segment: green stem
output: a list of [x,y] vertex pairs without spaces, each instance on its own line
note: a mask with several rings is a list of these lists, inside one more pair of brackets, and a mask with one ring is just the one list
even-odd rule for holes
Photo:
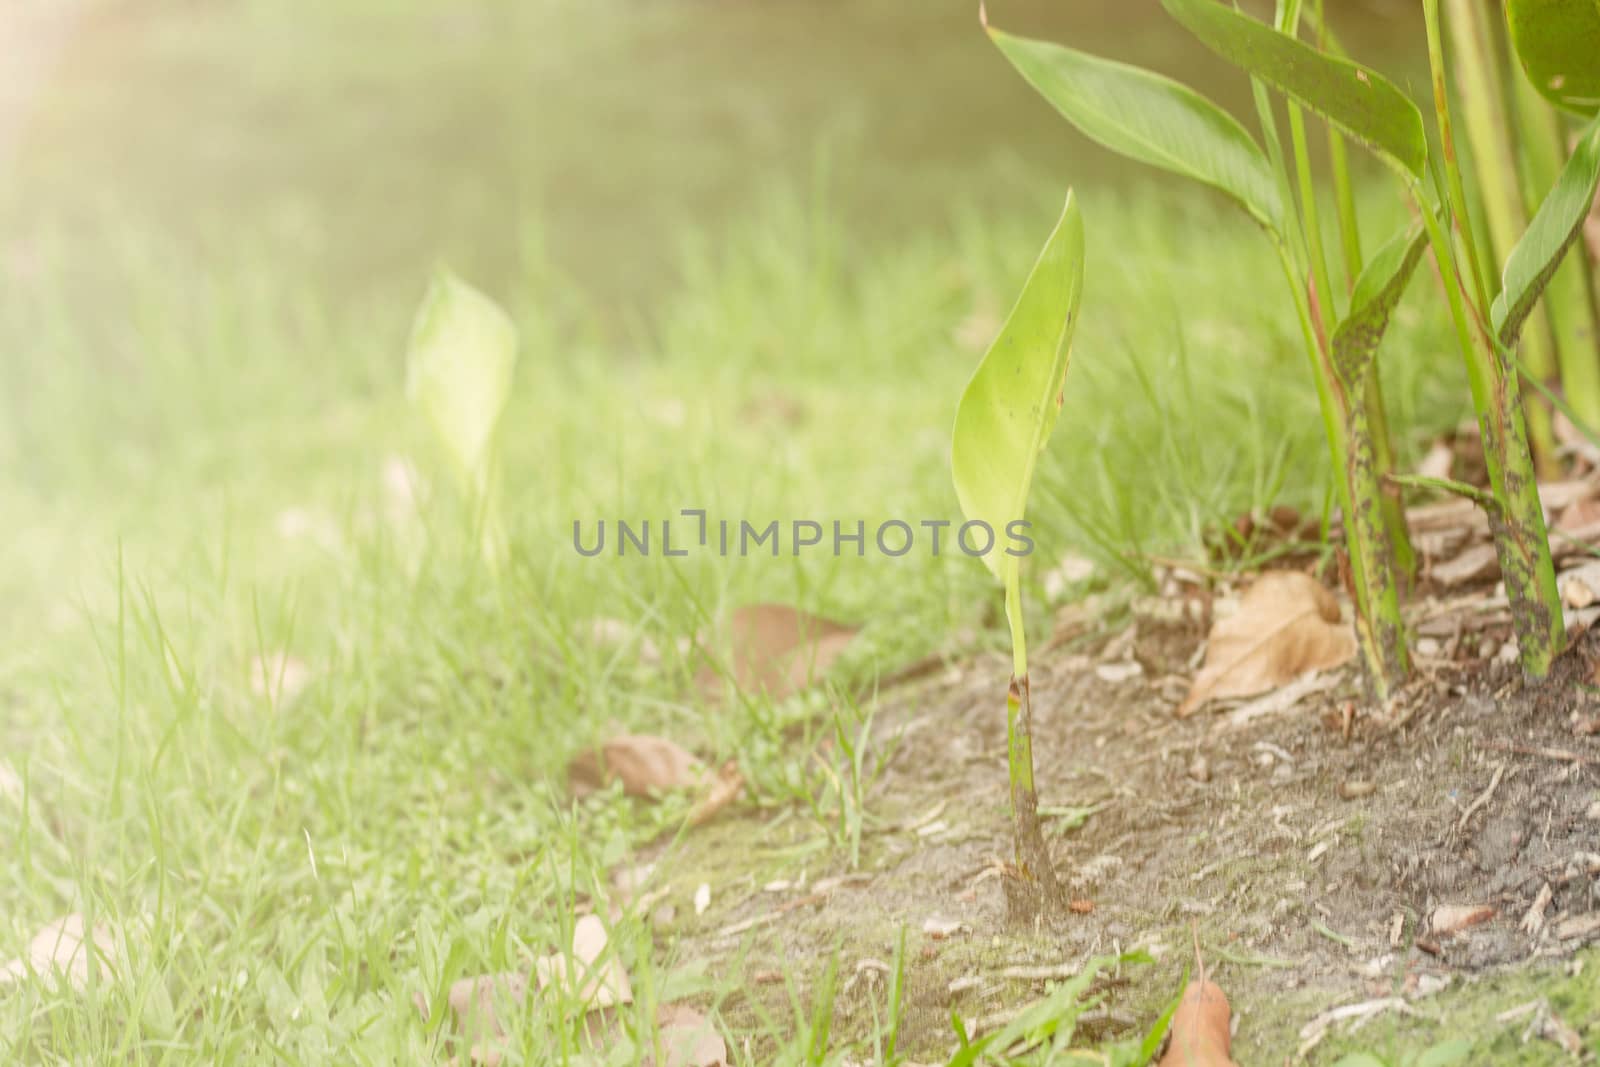
[[[1510,371],[1510,356],[1497,345],[1487,329],[1488,297],[1479,277],[1474,320],[1469,318],[1452,246],[1431,209],[1418,181],[1409,183],[1424,221],[1446,291],[1478,418],[1491,489],[1501,512],[1489,515],[1497,553],[1509,599],[1524,673],[1532,679],[1543,678],[1567,641],[1541,503],[1528,445],[1517,376]],[[1439,0],[1423,0],[1434,97],[1450,189],[1469,265],[1477,262],[1470,218],[1466,213],[1451,128],[1439,23]]]
[[1287,107],[1301,206],[1301,220],[1313,279],[1319,299],[1323,304],[1326,321],[1335,323],[1338,319],[1322,237],[1320,220],[1302,110],[1299,106],[1291,101]]
[[1385,495],[1373,446],[1374,437],[1365,404],[1355,403],[1335,373],[1327,352],[1319,311],[1313,307],[1297,277],[1287,249],[1280,245],[1280,258],[1294,298],[1306,351],[1311,361],[1330,451],[1333,458],[1356,605],[1356,632],[1376,697],[1384,701],[1409,669],[1394,560],[1383,514]]
[[[1493,265],[1506,259],[1527,225],[1503,103],[1503,89],[1498,72],[1498,55],[1490,41],[1482,0],[1447,0],[1450,33],[1459,59],[1457,81],[1465,111],[1464,119],[1489,236],[1488,260],[1481,265],[1488,296],[1499,290]],[[1554,343],[1545,315],[1537,311],[1524,324],[1520,346],[1523,361],[1541,381],[1550,381],[1556,370]],[[1544,476],[1554,476],[1559,470],[1549,407],[1534,396],[1525,401],[1527,428],[1537,468]]]
[[[1363,404],[1368,414],[1379,481],[1397,470],[1381,385],[1381,377],[1378,364],[1375,360],[1364,381]],[[1411,543],[1402,498],[1396,493],[1384,491],[1380,500],[1384,523],[1398,571],[1409,579],[1415,576],[1417,563],[1415,550]]]
[[1486,310],[1490,305],[1488,289],[1482,274],[1482,262],[1474,235],[1454,140],[1438,12],[1439,0],[1423,0],[1433,95],[1446,175],[1449,207],[1465,249],[1476,306]]
[[[1588,259],[1579,252],[1566,255],[1546,289],[1541,302],[1548,315],[1565,399],[1588,425],[1600,427],[1600,333],[1592,300],[1593,290]],[[1559,115],[1526,78],[1513,72],[1512,81],[1523,163],[1523,211],[1531,218],[1545,193],[1554,185],[1567,155]]]
[[[1348,286],[1353,287],[1363,263],[1359,229],[1359,218],[1356,210],[1345,139],[1332,124],[1325,124],[1344,264]],[[1314,12],[1319,47],[1330,54],[1343,58],[1348,56],[1326,23],[1324,0],[1316,0]]]
[[1007,695],[1007,736],[1014,837],[1015,877],[1007,880],[1008,905],[1014,921],[1031,922],[1046,914],[1058,913],[1065,906],[1039,819],[1032,747],[1031,689],[1027,671],[1026,640],[1022,614],[1019,565],[1011,559],[1005,575],[1005,608],[1012,640],[1013,672]]

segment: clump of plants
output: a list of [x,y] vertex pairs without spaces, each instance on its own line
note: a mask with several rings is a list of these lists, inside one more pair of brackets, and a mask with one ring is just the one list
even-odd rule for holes
[[[1514,125],[1491,105],[1506,99],[1487,50],[1497,47],[1480,0],[1446,0],[1465,74],[1455,83],[1444,53],[1439,0],[1423,0],[1432,84],[1434,148],[1422,110],[1388,78],[1345,56],[1317,10],[1304,20],[1301,0],[1279,0],[1270,26],[1213,0],[1163,0],[1163,7],[1201,43],[1251,76],[1258,133],[1185,85],[1136,67],[984,26],[999,49],[1033,87],[1083,134],[1123,156],[1190,178],[1224,194],[1258,225],[1277,251],[1320,409],[1336,480],[1359,646],[1373,694],[1386,700],[1410,673],[1401,603],[1414,563],[1399,494],[1408,485],[1455,491],[1476,500],[1488,514],[1526,678],[1543,679],[1567,641],[1530,443],[1529,424],[1548,436],[1550,402],[1579,423],[1600,423],[1600,369],[1588,273],[1579,255],[1562,262],[1579,233],[1600,177],[1600,6],[1507,0],[1508,33],[1527,76],[1515,106],[1538,121],[1512,188],[1524,204],[1517,210],[1497,158]],[[1056,417],[1082,282],[1082,225],[1071,198],[1010,317],[961,398],[952,452],[956,486],[967,517],[1002,523],[1022,518],[1034,463]],[[1445,480],[1397,475],[1376,356],[1388,322],[1422,259],[1430,252],[1439,272],[1483,440],[1489,492]],[[1025,911],[1059,905],[1060,896],[1038,825],[1031,750],[1031,717],[1017,560],[992,555],[985,560],[1004,585],[1015,660],[1007,705],[1018,894]],[[1412,221],[1365,257],[1348,164],[1347,141],[1379,158],[1412,206]],[[1469,203],[1452,121],[1452,88],[1469,101],[1474,146],[1486,162],[1476,184],[1486,201]],[[1321,203],[1308,124],[1324,124],[1333,203]],[[1585,122],[1562,161],[1560,124],[1549,104],[1573,111]],[[1324,222],[1331,213],[1340,262],[1324,247]],[[1492,242],[1481,237],[1474,210],[1491,219]],[[1522,378],[1529,373],[1539,403],[1524,403]],[[1301,39],[1306,20],[1316,43]],[[1570,404],[1550,387],[1564,385]]]

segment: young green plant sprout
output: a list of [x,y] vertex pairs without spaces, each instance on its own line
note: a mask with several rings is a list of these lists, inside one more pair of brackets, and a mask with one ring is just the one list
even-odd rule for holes
[[[1082,288],[1084,245],[1082,222],[1075,199],[1070,191],[1060,218],[1038,258],[1011,313],[965,389],[956,413],[951,452],[955,486],[965,518],[1002,532],[1024,518],[1034,467],[1059,414]],[[1063,909],[1065,903],[1041,829],[1034,776],[1031,701],[1020,587],[1020,557],[997,548],[984,556],[986,566],[1003,585],[1013,651],[1013,670],[1007,697],[1008,756],[1015,850],[1015,877],[1007,879],[1008,905],[1014,919],[1025,921]]]
[[450,272],[442,270],[435,275],[414,320],[409,343],[407,370],[407,395],[435,432],[471,513],[472,524],[485,564],[496,574],[502,569],[508,549],[498,498],[499,464],[495,432],[509,395],[517,352],[517,332],[509,317],[494,301]]

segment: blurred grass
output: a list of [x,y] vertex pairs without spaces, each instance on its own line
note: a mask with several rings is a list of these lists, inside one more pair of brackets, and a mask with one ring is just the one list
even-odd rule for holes
[[[569,756],[616,726],[668,734],[714,760],[737,757],[766,805],[820,789],[785,730],[806,707],[708,713],[670,660],[659,674],[586,639],[589,619],[626,618],[665,650],[728,604],[774,599],[867,625],[861,671],[890,670],[984,620],[997,598],[980,565],[961,557],[581,559],[570,548],[572,520],[664,518],[696,505],[733,520],[955,518],[946,454],[955,399],[1035,256],[1070,177],[1083,185],[1091,269],[1064,413],[1039,478],[1033,584],[1063,550],[1195,552],[1205,527],[1275,501],[1320,508],[1328,479],[1312,394],[1266,241],[1216,203],[1106,170],[1045,115],[1011,121],[1027,90],[958,99],[1007,75],[992,55],[894,21],[889,7],[705,8],[706,47],[682,52],[684,7],[434,6],[169,3],[100,16],[0,195],[5,282],[0,311],[0,505],[10,548],[0,569],[0,754],[29,784],[24,807],[0,797],[0,958],[61,911],[92,911],[122,932],[123,976],[78,1000],[37,984],[0,1002],[0,1047],[31,1061],[385,1062],[433,1055],[408,998],[465,974],[510,968],[561,943],[575,903],[636,845],[683,815],[605,795],[573,808],[560,781]],[[509,307],[525,341],[504,435],[514,566],[498,585],[484,575],[402,388],[404,336],[433,259],[447,259]],[[1420,278],[1380,357],[1405,450],[1462,415],[1464,390]],[[642,921],[628,915],[613,933],[637,987],[726,990],[739,982],[651,952]],[[250,661],[287,652],[306,664],[311,682],[292,700],[253,690]],[[512,1032],[531,1054],[550,1049],[562,1006],[539,1002]],[[728,88],[772,76],[800,84],[791,110]],[[826,48],[789,53],[783,41],[827,17]],[[1364,204],[1375,231],[1400,219],[1397,201],[1377,193]],[[874,68],[886,40],[906,45],[905,66]],[[883,115],[916,112],[932,124],[885,130]],[[417,502],[395,484],[406,462],[419,470]],[[1045,627],[1046,597],[1033,588],[1034,626]]]

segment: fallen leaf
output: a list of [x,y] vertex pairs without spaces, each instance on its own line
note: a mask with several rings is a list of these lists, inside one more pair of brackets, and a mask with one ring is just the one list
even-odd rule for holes
[[635,627],[621,620],[612,618],[595,618],[588,623],[589,640],[593,644],[622,651],[633,651],[642,665],[650,667],[659,666],[662,660],[660,650],[649,638],[638,633]]
[[704,795],[691,810],[687,821],[690,826],[699,826],[707,822],[736,800],[743,790],[744,778],[735,762],[728,760],[710,783]]
[[1114,684],[1124,682],[1140,676],[1144,673],[1143,668],[1136,660],[1117,663],[1099,664],[1095,669],[1096,676],[1102,680]]
[[1095,575],[1096,567],[1094,561],[1081,556],[1069,554],[1062,557],[1057,566],[1045,574],[1042,583],[1047,598],[1052,601],[1060,600],[1071,587],[1086,582]]
[[85,919],[81,913],[71,913],[55,920],[39,930],[31,941],[26,956],[12,960],[0,968],[0,989],[24,980],[30,973],[45,977],[55,973],[61,973],[75,990],[83,990],[88,983],[91,954],[102,979],[107,971],[115,947],[110,928],[104,924],[96,924],[86,946]]
[[[604,1008],[632,1002],[631,983],[619,959],[613,953],[602,966],[598,963],[606,951],[608,940],[604,923],[596,915],[587,915],[578,919],[574,929],[571,958],[578,972],[576,976],[569,975],[567,955],[557,953],[536,960],[534,969],[541,991],[557,983],[589,1009]],[[575,980],[577,989],[569,988]]]
[[[450,986],[448,1003],[457,1026],[475,1047],[472,1054],[474,1062],[478,1061],[477,1043],[484,1038],[502,1037],[505,1031],[500,1021],[500,1012],[519,1008],[526,996],[528,984],[527,976],[517,971],[460,978]],[[418,1006],[425,1009],[425,1002]]]
[[385,503],[385,509],[391,521],[400,521],[414,516],[418,510],[421,496],[421,478],[414,465],[403,456],[390,455],[383,460],[380,470],[380,477]]
[[1356,654],[1356,642],[1350,627],[1341,621],[1338,603],[1330,592],[1309,576],[1290,570],[1263,573],[1241,599],[1238,612],[1213,626],[1204,663],[1177,715],[1186,716],[1210,699],[1252,695],[1279,687],[1310,671],[1324,670],[1343,664]]
[[1441,905],[1435,909],[1430,919],[1430,930],[1437,936],[1449,936],[1471,927],[1487,922],[1495,917],[1497,909],[1486,905]]
[[1185,989],[1169,1026],[1170,1044],[1157,1067],[1236,1067],[1231,1057],[1230,1010],[1226,996],[1220,987],[1209,981],[1192,981]]
[[1600,524],[1600,496],[1591,496],[1574,501],[1564,510],[1554,524],[1555,529],[1561,533],[1574,534],[1580,531],[1586,531]]
[[[660,1007],[657,1013],[658,1034],[664,1058],[662,1067],[728,1067],[729,1061],[726,1043],[713,1024],[699,1012],[685,1005],[667,1004]],[[654,1058],[647,1056],[643,1062],[650,1067],[654,1067]]]
[[598,750],[580,753],[569,764],[569,781],[575,793],[582,795],[620,780],[627,795],[645,797],[664,791],[701,785],[706,777],[704,767],[696,757],[669,739],[648,735],[621,735],[605,741]]
[[923,933],[935,940],[942,940],[970,930],[966,923],[955,920],[948,920],[937,917],[931,917],[923,924]]
[[1580,610],[1600,601],[1600,562],[1591,562],[1572,569],[1561,574],[1557,580],[1563,601],[1567,607]]
[[[779,604],[759,604],[742,607],[732,613],[725,628],[726,670],[737,687],[746,694],[766,693],[772,700],[780,700],[813,684],[837,660],[857,634],[857,629]],[[709,700],[720,694],[722,676],[710,666],[697,673],[696,683]]]
[[1429,576],[1436,582],[1448,587],[1453,587],[1490,578],[1499,572],[1495,547],[1491,544],[1475,544],[1467,547],[1453,558],[1434,565],[1429,571]]
[[283,652],[255,657],[251,660],[249,673],[251,690],[256,696],[269,699],[275,703],[287,703],[293,700],[311,680],[311,671],[304,662]]
[[1451,478],[1454,466],[1455,451],[1448,439],[1436,438],[1417,468],[1417,475],[1441,480]]

